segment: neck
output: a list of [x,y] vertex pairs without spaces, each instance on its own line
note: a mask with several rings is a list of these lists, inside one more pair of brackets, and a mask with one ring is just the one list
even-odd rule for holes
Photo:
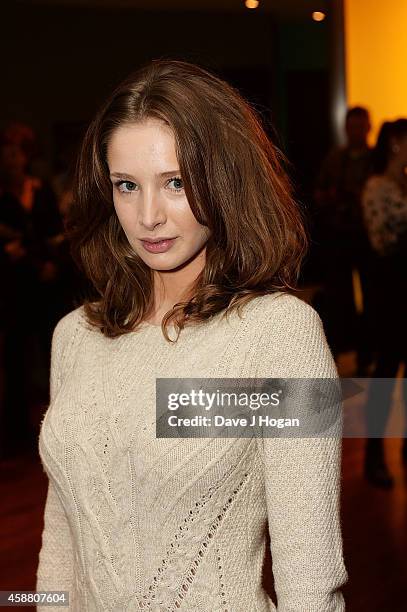
[[189,299],[192,295],[191,294],[192,285],[197,278],[204,267],[205,263],[205,246],[192,260],[173,270],[167,271],[154,271],[154,312],[153,316],[159,319],[178,302]]

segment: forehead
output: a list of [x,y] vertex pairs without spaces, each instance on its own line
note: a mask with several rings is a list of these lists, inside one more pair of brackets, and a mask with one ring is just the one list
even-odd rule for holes
[[108,158],[131,158],[134,162],[141,158],[159,159],[163,157],[172,159],[175,155],[175,140],[173,132],[170,127],[160,120],[151,118],[141,122],[129,124],[125,124],[115,129],[110,137],[107,149]]

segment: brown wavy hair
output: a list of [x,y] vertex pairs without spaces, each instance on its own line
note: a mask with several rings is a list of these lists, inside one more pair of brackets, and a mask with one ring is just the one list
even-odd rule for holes
[[206,248],[206,264],[191,288],[190,299],[177,303],[162,319],[162,332],[169,342],[167,327],[171,322],[179,334],[186,324],[200,323],[225,309],[225,316],[237,307],[239,313],[243,305],[258,296],[282,290],[295,290],[309,238],[302,212],[294,198],[291,184],[284,169],[285,158],[267,135],[261,118],[251,103],[244,99],[237,89],[203,67],[184,61],[160,58],[143,65],[116,88],[100,109],[86,131],[78,156],[73,189],[74,201],[65,225],[73,259],[91,282],[98,300],[85,299],[84,312],[90,324],[98,327],[106,337],[114,337],[133,331],[147,318],[154,305],[153,272],[133,250],[115,213],[106,155],[108,143],[113,131],[120,126],[152,118],[163,120],[174,132],[176,152],[188,202],[197,221],[211,229]]

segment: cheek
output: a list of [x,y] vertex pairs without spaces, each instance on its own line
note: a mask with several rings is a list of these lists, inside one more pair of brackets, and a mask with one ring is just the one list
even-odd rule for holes
[[199,224],[196,221],[190,231],[191,238],[194,246],[199,248],[204,245],[207,241],[209,236],[209,232],[208,228]]
[[187,231],[191,234],[195,234],[199,233],[201,226],[196,219],[186,198],[181,202],[177,206],[173,208],[174,220],[176,219],[177,224]]
[[121,201],[114,200],[114,207],[119,221],[121,225],[126,232],[127,233],[131,228],[134,224],[134,220],[132,218],[131,210],[120,202]]
[[206,234],[207,228],[198,223],[196,219],[190,210],[188,217],[185,218],[184,226],[184,230],[186,234],[190,236],[192,242],[197,243],[199,242],[202,243]]

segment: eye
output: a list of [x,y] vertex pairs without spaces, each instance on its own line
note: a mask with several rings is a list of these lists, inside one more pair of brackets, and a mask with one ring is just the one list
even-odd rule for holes
[[115,185],[120,193],[126,193],[124,194],[130,193],[136,189],[137,185],[134,183],[130,181],[124,180],[123,180],[116,182]]
[[174,177],[170,179],[169,178],[168,184],[173,183],[174,183],[174,187],[170,187],[170,189],[176,192],[179,192],[183,190],[183,182],[181,178],[182,177]]

